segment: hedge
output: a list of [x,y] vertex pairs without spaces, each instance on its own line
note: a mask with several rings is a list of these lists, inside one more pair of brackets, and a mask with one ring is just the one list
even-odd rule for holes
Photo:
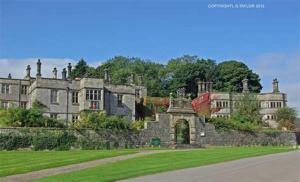
[[[31,131],[28,129],[23,129],[16,132],[0,133],[0,150],[14,150],[28,148],[34,150],[69,150],[73,148],[87,150],[112,149],[116,149],[121,147],[120,143],[116,139],[110,140],[106,140],[89,137],[79,137],[77,138],[72,130],[49,130],[43,129],[36,131]],[[131,148],[134,146],[130,143],[126,142],[124,148]]]

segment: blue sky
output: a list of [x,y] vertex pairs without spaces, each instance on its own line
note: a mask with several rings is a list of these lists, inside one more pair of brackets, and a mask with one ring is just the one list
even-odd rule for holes
[[[25,65],[29,58],[43,58],[47,60],[77,60],[83,57],[91,64],[96,65],[107,59],[117,55],[140,57],[162,63],[166,63],[168,59],[186,54],[197,55],[204,58],[210,58],[219,61],[234,59],[243,61],[252,69],[261,75],[264,91],[270,91],[272,78],[277,77],[282,85],[282,90],[292,96],[291,101],[292,105],[299,108],[300,98],[297,94],[300,90],[300,80],[298,75],[300,67],[300,2],[296,0],[263,0],[259,1],[251,0],[216,1],[208,0],[203,1],[189,0],[174,1],[168,0],[137,1],[97,0],[39,0],[0,0],[0,59],[12,64]],[[265,8],[208,8],[212,4],[231,4],[229,3],[244,4],[263,4]],[[6,74],[7,70],[0,69],[0,74]]]

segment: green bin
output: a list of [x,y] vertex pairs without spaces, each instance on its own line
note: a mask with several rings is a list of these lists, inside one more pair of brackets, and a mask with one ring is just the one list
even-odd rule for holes
[[160,138],[152,138],[151,141],[151,146],[158,147],[160,147],[161,142]]

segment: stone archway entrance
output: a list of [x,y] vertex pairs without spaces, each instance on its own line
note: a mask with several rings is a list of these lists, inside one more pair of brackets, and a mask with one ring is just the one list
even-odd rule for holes
[[187,121],[183,119],[179,120],[178,120],[175,125],[175,143],[178,144],[190,144],[190,129],[188,121]]
[[190,144],[194,145],[196,142],[196,123],[198,120],[198,118],[192,107],[190,98],[185,98],[185,90],[183,89],[179,89],[177,93],[177,98],[173,98],[171,94],[170,98],[170,102],[169,107],[167,112],[169,115],[170,137],[170,141],[171,145]]

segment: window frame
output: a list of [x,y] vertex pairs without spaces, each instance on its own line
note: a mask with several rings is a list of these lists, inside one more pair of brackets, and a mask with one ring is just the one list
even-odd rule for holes
[[1,83],[1,93],[4,94],[9,94],[10,92],[10,84],[6,83]]
[[9,105],[9,102],[7,101],[1,101],[1,103],[0,107],[3,109],[8,109]]
[[28,93],[28,85],[21,85],[21,94],[23,95],[27,95]]
[[100,89],[86,89],[86,100],[89,101],[99,101],[101,100],[101,96],[102,90]]
[[77,105],[75,104],[79,104],[79,91],[73,91],[72,94],[72,104]]
[[123,94],[117,94],[117,106],[119,107],[123,107]]
[[[51,89],[50,94],[50,103],[53,104],[58,104],[58,90],[54,89]],[[55,100],[54,98],[55,95]]]

